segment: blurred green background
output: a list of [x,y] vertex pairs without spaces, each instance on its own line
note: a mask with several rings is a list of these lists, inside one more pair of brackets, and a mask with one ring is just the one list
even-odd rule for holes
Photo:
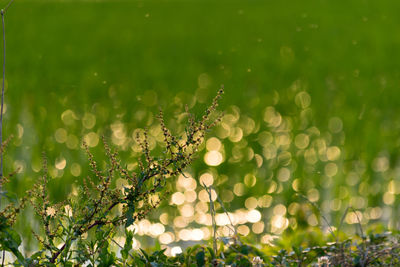
[[[177,131],[182,129],[181,115],[186,104],[199,116],[221,85],[225,84],[225,94],[220,107],[225,113],[222,123],[209,134],[209,139],[192,168],[186,170],[190,178],[179,177],[170,183],[171,197],[160,210],[136,225],[138,241],[144,246],[152,243],[154,238],[171,247],[180,242],[207,239],[210,235],[211,218],[208,212],[208,197],[198,181],[213,185],[241,234],[256,242],[267,243],[276,235],[313,226],[324,225],[319,216],[297,193],[307,196],[334,225],[338,225],[346,207],[353,206],[364,226],[382,222],[390,228],[399,228],[400,164],[399,158],[400,134],[399,102],[400,66],[399,1],[358,0],[336,1],[315,0],[303,1],[215,1],[175,0],[153,1],[74,1],[16,0],[6,15],[7,49],[7,80],[5,124],[5,136],[15,135],[5,157],[5,167],[8,172],[20,167],[20,171],[8,187],[22,195],[39,178],[41,166],[41,155],[44,150],[49,160],[52,196],[56,202],[75,189],[89,169],[84,153],[80,148],[81,139],[86,138],[100,162],[104,157],[99,136],[104,134],[120,151],[129,168],[135,169],[138,147],[133,138],[135,129],[149,127],[152,146],[157,146],[161,135],[155,116],[159,106],[163,108],[169,125]],[[226,216],[218,209],[217,221],[221,235],[229,235]],[[349,213],[345,220],[351,233],[357,220],[355,213]],[[21,220],[19,226],[26,229],[26,222]]]

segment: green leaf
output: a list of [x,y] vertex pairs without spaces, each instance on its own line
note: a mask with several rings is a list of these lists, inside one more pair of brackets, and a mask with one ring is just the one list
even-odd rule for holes
[[149,262],[150,261],[149,258],[148,254],[142,249],[140,247],[140,252],[141,250],[142,254],[146,260],[146,262]]
[[238,263],[238,266],[249,267],[253,266],[252,265],[249,260],[243,257],[243,258],[240,259]]
[[24,265],[26,265],[26,261],[24,257],[18,249],[21,243],[21,239],[18,233],[12,229],[8,227],[0,232],[0,242],[2,249],[8,251],[12,252],[17,259]]
[[207,249],[211,256],[211,259],[215,259],[216,257],[216,256],[213,249],[210,247],[205,248]]
[[201,245],[196,245],[192,247],[187,249],[186,261],[186,265],[189,266],[190,266],[190,262],[191,260],[190,258],[192,253],[198,249],[199,248],[201,248]]
[[133,232],[126,229],[125,232],[126,239],[125,242],[124,247],[121,251],[121,255],[124,260],[128,259],[129,253],[129,252],[132,248],[133,242]]
[[246,245],[244,245],[241,247],[241,251],[240,249],[241,253],[242,253],[246,255],[248,255],[250,250],[250,247]]
[[155,244],[155,249],[156,251],[160,251],[161,249],[161,247],[160,243],[158,239],[156,239]]
[[100,267],[107,267],[111,266],[115,263],[116,259],[116,256],[114,252],[110,252],[109,249],[109,245],[107,242],[103,242],[101,250],[99,254],[100,254],[99,260],[100,258],[100,263],[97,265]]
[[135,212],[135,208],[134,205],[130,205],[127,207],[129,207],[127,212],[126,213],[126,218],[127,218],[125,226],[126,228],[133,224],[135,220],[133,216],[134,212]]
[[204,250],[200,250],[196,255],[196,259],[197,265],[199,267],[205,266],[205,255]]

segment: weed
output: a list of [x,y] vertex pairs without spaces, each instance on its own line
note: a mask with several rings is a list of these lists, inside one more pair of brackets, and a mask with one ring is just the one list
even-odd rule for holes
[[[10,204],[5,210],[0,213],[0,226],[3,232],[0,238],[1,248],[12,253],[17,259],[18,264],[28,265],[32,264],[37,265],[61,264],[66,266],[72,262],[82,264],[89,260],[94,265],[100,262],[114,262],[116,257],[111,254],[104,258],[109,250],[108,240],[113,237],[118,226],[128,227],[138,220],[142,219],[153,210],[157,208],[161,201],[168,195],[165,191],[168,178],[181,174],[185,168],[191,164],[197,151],[204,140],[206,132],[220,120],[221,115],[213,116],[218,105],[218,101],[223,93],[221,88],[212,103],[205,111],[203,116],[198,120],[186,109],[188,120],[185,133],[181,135],[173,135],[165,123],[163,112],[160,110],[158,117],[164,137],[164,152],[160,155],[153,155],[149,148],[147,130],[135,137],[142,150],[142,157],[138,159],[139,168],[134,172],[129,172],[121,162],[117,151],[112,150],[103,137],[104,150],[108,161],[106,170],[100,170],[96,161],[87,144],[83,141],[83,147],[87,155],[89,165],[93,174],[85,179],[77,195],[71,195],[65,200],[59,203],[51,203],[48,196],[47,159],[43,155],[43,173],[38,182],[18,204]],[[40,250],[29,257],[25,257],[19,252],[18,248],[21,243],[19,236],[12,228],[15,218],[27,201],[29,201],[41,223],[43,234],[33,233],[40,245]],[[121,188],[114,186],[115,181],[120,178],[126,180],[126,185]],[[91,237],[86,239],[87,234]]]

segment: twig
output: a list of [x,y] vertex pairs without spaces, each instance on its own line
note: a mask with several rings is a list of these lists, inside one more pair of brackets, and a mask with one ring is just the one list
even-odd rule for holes
[[[342,216],[339,226],[337,229],[338,235],[339,233],[341,228],[344,222],[344,221],[349,209],[350,209],[350,206],[348,206],[345,211],[343,215]],[[338,240],[335,241],[338,242]]]
[[320,209],[316,204],[311,201],[305,196],[301,194],[298,193],[296,194],[305,200],[314,207],[318,211],[322,218],[324,220],[328,227],[330,233],[335,240],[337,240],[337,238],[333,230],[331,225],[327,219],[322,213]]
[[234,233],[235,237],[239,240],[240,243],[239,237],[237,233],[237,230],[231,219],[231,218],[222,201],[219,197],[217,193],[217,201],[220,203],[221,207],[225,213],[229,220],[231,225],[231,227],[227,227]]
[[[58,257],[62,252],[65,248],[68,241],[73,241],[74,239],[75,238],[71,238],[63,244],[63,245],[58,251],[53,254],[51,259],[50,260],[51,263],[55,263],[55,262]],[[105,222],[98,220],[94,222],[81,232],[80,235],[88,231],[92,228],[101,224]],[[117,201],[109,206],[107,210],[109,211],[115,207],[118,203]],[[80,226],[79,229],[80,231],[82,228],[82,226]],[[106,221],[105,223],[107,223]]]
[[[5,81],[6,61],[6,43],[5,24],[5,20],[4,16],[6,12],[13,2],[15,0],[10,0],[12,1],[9,1],[5,8],[4,8],[0,10],[2,22],[2,26],[3,36],[2,34],[3,40],[3,60],[2,81],[1,102],[0,115],[0,144],[2,144],[3,120],[4,99]],[[0,180],[2,180],[3,176],[3,151],[0,156]]]
[[212,191],[211,187],[207,187],[203,182],[203,187],[204,187],[209,196],[210,202],[210,211],[212,219],[213,231],[213,249],[216,256],[217,254],[217,245],[216,241],[217,239],[216,235],[217,233],[216,224],[216,220],[215,218],[216,214],[213,201],[212,198]]
[[362,225],[361,226],[361,221],[356,211],[352,206],[351,209],[353,213],[354,213],[357,219],[357,220],[359,227],[362,240],[363,240],[362,245],[362,250],[361,265],[362,267],[366,266],[368,259],[368,249],[366,245],[366,238],[363,232]]
[[[6,45],[5,32],[5,28],[4,13],[4,9],[0,10],[2,22],[3,38],[3,67],[2,86],[1,100],[0,117],[0,144],[2,144],[3,121],[3,113],[4,99],[5,79],[5,67],[6,59],[5,61],[6,52],[6,48],[5,43]],[[0,156],[0,180],[4,179],[3,178],[3,150]]]
[[4,12],[5,13],[12,4],[14,1],[15,0],[11,0],[11,2],[10,0],[4,9],[3,8]]
[[342,217],[338,228],[337,229],[337,237],[336,242],[338,245],[339,243],[340,252],[339,250],[340,254],[341,260],[344,260],[344,251],[342,242],[340,245],[339,242],[339,240],[340,230],[343,224],[347,214],[350,208],[350,206],[348,206],[345,211]]

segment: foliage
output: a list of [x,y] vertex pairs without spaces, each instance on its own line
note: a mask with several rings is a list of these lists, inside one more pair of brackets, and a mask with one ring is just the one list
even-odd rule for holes
[[[396,266],[400,263],[400,236],[389,232],[378,234],[370,234],[366,240],[358,241],[349,239],[342,242],[337,242],[327,244],[323,246],[305,247],[294,247],[290,250],[281,249],[275,254],[268,252],[264,252],[255,246],[241,242],[239,238],[230,238],[220,239],[218,249],[215,253],[211,246],[203,245],[196,245],[188,248],[182,253],[168,258],[164,253],[165,249],[155,249],[150,252],[142,250],[138,251],[130,251],[126,249],[132,240],[133,234],[127,230],[125,245],[124,247],[120,246],[122,257],[116,258],[114,253],[106,249],[102,249],[93,263],[97,266],[109,266],[109,264],[116,266],[214,266],[319,266]],[[112,241],[107,240],[102,248],[107,248]]]
[[[188,248],[175,256],[165,256],[165,249],[155,248],[151,250],[132,250],[133,233],[127,230],[125,232],[126,242],[122,245],[115,242],[109,228],[99,228],[91,241],[79,239],[73,252],[75,256],[65,261],[61,260],[58,262],[64,266],[80,266],[85,263],[89,266],[187,266],[197,267],[204,266],[279,266],[285,267],[297,266],[398,266],[400,262],[400,236],[389,232],[378,234],[370,234],[366,240],[358,241],[349,239],[342,242],[327,244],[323,246],[305,247],[294,247],[289,250],[282,249],[275,253],[263,251],[255,246],[241,242],[239,238],[231,238],[219,239],[216,254],[211,246],[203,245],[196,245]],[[43,262],[42,250],[27,259],[21,258],[18,262],[28,264],[41,264],[45,266],[56,266]],[[120,257],[110,247],[115,243],[119,248]]]
[[291,252],[284,249],[280,250],[277,255],[273,256],[272,264],[275,266],[307,266],[311,264],[318,266],[397,266],[400,262],[399,251],[400,253],[400,247],[399,243],[400,239],[399,235],[388,232],[380,234],[370,234],[368,238],[357,241],[357,238],[352,239],[348,239],[342,242],[332,242],[322,246],[317,246],[305,248],[301,247],[293,247]]
[[[86,151],[92,172],[92,176],[87,177],[79,188],[77,195],[72,193],[69,197],[61,202],[51,203],[48,190],[47,158],[43,156],[43,175],[39,181],[18,204],[11,202],[0,214],[0,227],[2,231],[0,242],[3,250],[10,251],[17,259],[17,263],[24,265],[34,265],[51,266],[59,264],[68,266],[75,262],[82,264],[90,259],[92,266],[109,266],[116,261],[116,256],[109,248],[109,240],[115,233],[118,226],[122,225],[126,228],[144,217],[151,211],[157,208],[159,204],[167,195],[165,191],[168,179],[182,173],[185,168],[190,165],[199,147],[203,143],[206,132],[220,120],[221,115],[214,115],[224,89],[220,89],[216,97],[200,119],[196,120],[195,116],[186,109],[188,121],[185,134],[176,136],[167,128],[161,109],[158,116],[165,143],[164,152],[158,156],[153,156],[150,150],[146,130],[142,134],[138,133],[136,139],[142,150],[143,156],[138,162],[138,169],[130,173],[122,164],[117,152],[112,150],[103,137],[105,151],[108,161],[105,170],[100,170],[87,144],[83,141],[83,147]],[[13,229],[16,216],[27,201],[31,203],[41,223],[43,233],[33,233],[40,244],[40,250],[30,257],[24,258],[18,249],[21,243],[20,237]],[[129,254],[129,240],[121,254],[124,258]],[[121,187],[116,186],[116,179],[122,179],[126,183]],[[128,231],[127,237],[133,237]]]

